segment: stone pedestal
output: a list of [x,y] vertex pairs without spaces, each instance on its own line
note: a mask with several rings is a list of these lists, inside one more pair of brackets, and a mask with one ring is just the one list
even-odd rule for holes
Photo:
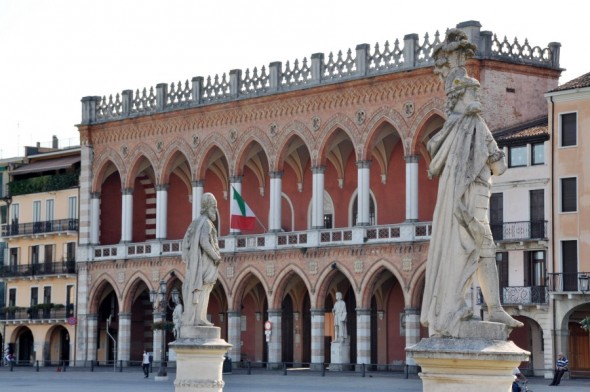
[[175,350],[177,368],[175,384],[175,392],[222,392],[224,384],[222,377],[224,355],[232,346],[220,337],[220,327],[202,327],[182,326],[181,337],[169,345]]
[[331,362],[329,368],[330,371],[340,371],[349,370],[350,366],[350,339],[345,339],[342,341],[335,341],[331,342]]
[[413,358],[421,368],[420,376],[423,382],[423,392],[457,392],[468,391],[489,392],[511,392],[511,384],[514,379],[513,370],[523,361],[528,361],[530,353],[517,347],[513,342],[487,339],[467,338],[456,339],[450,338],[429,338],[423,340],[419,343],[406,349],[409,358]]

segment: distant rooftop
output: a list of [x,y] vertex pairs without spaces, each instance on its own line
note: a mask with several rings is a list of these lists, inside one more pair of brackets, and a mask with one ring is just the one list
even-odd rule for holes
[[590,72],[589,72],[562,85],[548,92],[555,92],[590,87]]
[[494,137],[499,146],[503,147],[504,146],[533,141],[538,140],[546,140],[549,138],[548,123],[548,117],[545,116],[540,118],[515,126],[494,132]]

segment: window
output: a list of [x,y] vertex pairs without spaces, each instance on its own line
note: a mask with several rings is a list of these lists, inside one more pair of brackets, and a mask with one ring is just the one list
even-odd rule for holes
[[12,218],[13,224],[18,224],[20,212],[20,206],[18,203],[14,203],[12,206]]
[[544,143],[537,143],[532,145],[532,152],[531,161],[532,165],[540,165],[545,163],[545,148]]
[[574,177],[570,178],[561,178],[561,212],[577,212],[577,179]]
[[544,208],[545,210],[544,201],[544,189],[538,190],[529,190],[530,210],[530,238],[545,238],[545,225]]
[[10,288],[9,291],[9,299],[8,306],[11,307],[15,307],[16,305],[16,288]]
[[560,132],[561,140],[561,146],[564,147],[573,146],[577,145],[577,113],[568,113],[560,115],[561,129],[561,134]]
[[69,197],[68,202],[68,219],[77,219],[77,197],[73,196],[75,197]]
[[504,287],[509,287],[509,280],[508,273],[509,275],[508,260],[508,252],[496,252],[496,261],[498,272],[500,293],[502,293]]
[[10,266],[12,272],[16,272],[17,271],[18,259],[18,249],[20,248],[10,248],[10,254],[9,258]]
[[30,305],[31,307],[37,305],[38,303],[38,287],[32,287],[31,290]]
[[518,167],[527,166],[528,161],[527,158],[527,145],[523,146],[515,146],[509,148],[509,156],[508,161],[509,167]]
[[74,308],[73,304],[74,292],[74,286],[72,285],[67,285],[66,288],[66,317],[70,317],[74,316]]
[[49,286],[45,286],[43,292],[43,303],[47,304],[51,303],[51,287]]
[[54,219],[54,201],[53,199],[49,199],[47,200],[46,201],[46,221],[53,221]]
[[41,215],[41,201],[33,201],[33,232],[36,233],[42,232]]
[[503,193],[492,193],[490,200],[490,224],[494,240],[498,241],[503,239]]
[[578,284],[577,267],[578,262],[577,241],[575,240],[567,240],[565,241],[561,241],[562,255],[563,289],[565,291],[577,291]]
[[30,247],[31,252],[30,254],[31,258],[30,260],[30,264],[34,265],[39,263],[39,246],[37,245],[35,245]]

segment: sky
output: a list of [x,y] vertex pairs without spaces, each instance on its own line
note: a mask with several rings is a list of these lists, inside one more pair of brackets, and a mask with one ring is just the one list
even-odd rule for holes
[[195,76],[212,76],[233,70],[267,66],[270,62],[300,60],[314,53],[344,52],[362,43],[383,45],[412,33],[419,34],[421,43],[426,32],[432,37],[437,30],[441,33],[463,21],[476,20],[482,24],[482,29],[523,42],[526,37],[532,46],[546,47],[551,42],[561,42],[560,66],[566,69],[559,80],[562,84],[590,71],[590,54],[586,20],[579,0],[556,3],[496,0],[492,2],[424,0],[420,1],[366,0],[358,2],[339,0],[301,0],[295,1],[261,0],[0,0],[0,159],[24,155],[24,147],[39,143],[48,147],[54,134],[63,146],[78,145],[79,136],[76,125],[81,122],[81,98],[85,96],[107,96],[128,89],[133,90],[154,87],[159,83],[183,82]]

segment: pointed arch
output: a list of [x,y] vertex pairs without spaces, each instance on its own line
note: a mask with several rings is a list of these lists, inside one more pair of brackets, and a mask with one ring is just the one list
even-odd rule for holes
[[[420,146],[427,137],[444,123],[446,116],[444,112],[445,101],[440,98],[433,98],[416,113],[415,118],[411,126],[409,135],[412,135],[412,143],[407,155],[417,155],[420,150]],[[436,123],[436,126],[432,127],[432,123]]]
[[255,277],[259,281],[262,286],[267,297],[268,303],[270,303],[270,289],[265,279],[263,274],[253,266],[248,266],[237,275],[236,277],[232,292],[232,297],[231,309],[240,309],[242,299],[245,294],[248,287],[248,282],[250,277]]
[[118,153],[109,147],[106,152],[101,155],[99,160],[92,165],[96,170],[92,181],[91,192],[100,192],[101,186],[105,179],[109,177],[113,172],[118,172],[122,182],[126,175],[126,166]]
[[127,313],[131,313],[131,308],[133,304],[138,287],[143,283],[147,287],[148,291],[151,287],[150,281],[143,271],[136,271],[127,281],[127,283],[122,291],[122,298],[121,300],[122,304],[120,308],[122,312]]
[[89,292],[88,301],[88,306],[89,314],[96,314],[98,311],[100,303],[102,299],[102,295],[105,289],[109,286],[112,288],[118,303],[120,310],[121,306],[121,294],[117,285],[112,277],[106,273],[103,273],[97,278],[90,288]]
[[149,174],[153,176],[151,179],[155,185],[158,175],[158,165],[159,161],[154,151],[144,143],[140,143],[131,153],[128,162],[130,163],[126,178],[124,180],[124,188],[133,188],[135,180],[139,173],[149,167],[154,172]]
[[304,271],[297,265],[291,264],[281,270],[280,274],[276,278],[273,285],[272,289],[273,295],[273,308],[277,309],[281,307],[281,302],[287,291],[288,285],[288,281],[294,276],[299,277],[304,284],[307,290],[310,294],[310,300],[312,296],[311,284]]
[[365,308],[370,308],[371,304],[371,298],[373,294],[374,285],[377,277],[380,271],[385,270],[389,271],[397,280],[402,288],[405,304],[409,304],[409,296],[407,283],[403,277],[403,274],[396,267],[396,263],[394,263],[389,260],[384,259],[380,259],[371,264],[371,266],[364,275],[360,285],[362,288],[362,299],[361,297],[359,306]]
[[[247,163],[250,160],[256,155],[263,153],[266,160],[266,167],[262,167],[258,170],[263,170],[268,173],[270,170],[270,158],[273,154],[272,142],[262,130],[258,128],[251,128],[242,134],[236,144],[239,142],[240,148],[236,151],[235,158],[231,171],[234,175],[238,176],[243,174],[243,168]],[[255,154],[252,153],[251,149],[255,142],[260,146],[260,150],[255,152]]]
[[158,182],[160,184],[168,184],[170,174],[176,170],[181,165],[185,163],[186,167],[182,168],[183,176],[179,176],[184,182],[188,182],[189,190],[194,177],[195,170],[194,163],[194,154],[187,142],[183,139],[175,139],[168,147],[166,151],[162,155],[163,155],[161,172],[159,173]]
[[352,144],[356,160],[358,161],[361,150],[358,149],[359,145],[359,130],[355,123],[348,117],[342,114],[337,114],[326,122],[319,132],[323,135],[317,144],[317,151],[312,152],[312,166],[321,166],[325,165],[327,159],[332,146],[341,132],[348,136],[348,138]]
[[[358,307],[360,305],[359,301],[360,297],[359,294],[360,287],[354,279],[353,274],[342,264],[337,262],[339,260],[334,260],[333,262],[326,265],[319,274],[317,281],[311,292],[315,297],[315,303],[312,303],[312,308],[323,309],[326,298],[329,293],[327,291],[334,277],[339,273],[345,276],[346,279],[349,283],[354,291]],[[336,268],[331,267],[335,264]]]
[[[315,146],[315,143],[311,145],[307,143],[315,142],[315,136],[311,132],[304,124],[298,121],[293,121],[285,126],[276,137],[275,146],[276,144],[276,156],[274,162],[271,162],[272,171],[282,171],[286,160],[291,153],[295,150],[298,150],[304,146],[307,150],[308,158],[311,157],[311,152]],[[297,145],[297,148],[291,145],[296,138],[300,139],[301,143]]]
[[404,117],[397,111],[389,107],[382,107],[375,112],[367,122],[366,128],[367,132],[364,132],[360,142],[363,147],[361,159],[368,159],[374,146],[379,135],[379,131],[384,124],[389,124],[402,142],[408,138],[409,134],[408,124]]

